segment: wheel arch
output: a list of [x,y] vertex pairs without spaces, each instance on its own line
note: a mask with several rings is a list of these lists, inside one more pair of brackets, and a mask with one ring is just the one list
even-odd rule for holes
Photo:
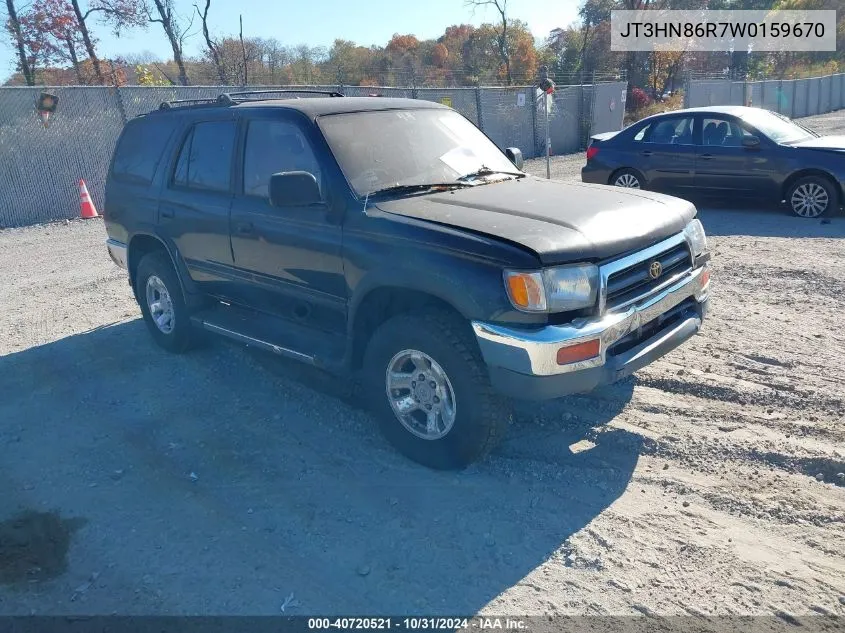
[[614,180],[621,172],[626,171],[630,171],[634,172],[639,179],[641,184],[641,188],[644,188],[647,184],[647,180],[644,175],[639,169],[633,167],[629,167],[620,167],[614,170],[610,175],[608,179],[608,185],[612,185]]
[[796,171],[789,175],[784,181],[781,191],[780,200],[786,200],[788,192],[795,183],[802,178],[813,176],[822,178],[830,182],[833,187],[838,199],[838,205],[845,203],[845,193],[836,178],[830,173],[822,169],[816,168],[805,168]]
[[452,313],[469,322],[466,315],[451,301],[440,294],[429,289],[417,289],[395,285],[380,285],[372,288],[363,293],[350,312],[350,336],[349,367],[354,370],[361,367],[366,349],[373,332],[382,324],[394,316],[420,310],[432,309]]
[[146,255],[155,252],[162,252],[166,254],[170,260],[177,275],[183,295],[187,295],[187,290],[184,278],[174,254],[164,241],[158,236],[148,233],[139,233],[132,236],[127,246],[127,268],[130,284],[135,294],[136,288],[136,276],[138,265],[142,258]]

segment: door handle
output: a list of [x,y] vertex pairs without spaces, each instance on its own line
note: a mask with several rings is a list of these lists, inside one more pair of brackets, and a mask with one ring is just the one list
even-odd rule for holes
[[652,155],[652,151],[648,150],[645,150],[641,152],[642,157],[643,156],[648,157]]
[[162,209],[160,213],[161,217],[164,218],[173,218],[174,216],[174,211],[171,209]]
[[254,227],[252,223],[248,222],[240,222],[236,224],[235,230],[237,234],[244,235],[248,235],[253,233]]
[[704,160],[709,160],[713,158],[714,156],[711,154],[703,154],[698,157]]

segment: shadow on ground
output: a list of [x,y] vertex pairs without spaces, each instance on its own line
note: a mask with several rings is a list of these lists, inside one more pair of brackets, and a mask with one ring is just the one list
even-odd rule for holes
[[845,218],[840,210],[817,219],[802,218],[790,213],[784,205],[765,205],[753,202],[721,201],[696,201],[700,218],[708,235],[719,236],[741,236],[803,238],[845,238]]
[[[606,425],[631,399],[632,381],[598,392],[541,405],[521,404],[507,440],[493,457],[458,474],[429,471],[405,460],[381,439],[367,411],[348,403],[348,387],[297,365],[273,362],[220,341],[184,356],[171,356],[154,347],[140,319],[85,333],[0,358],[0,446],[5,458],[0,462],[0,521],[30,508],[49,506],[65,517],[85,517],[88,522],[71,537],[68,571],[58,578],[0,591],[0,613],[131,613],[274,614],[292,593],[288,614],[474,613],[551,558],[551,565],[566,565],[561,551],[568,537],[586,525],[625,491],[641,448],[641,437]],[[96,573],[99,581],[70,603],[70,590]]]

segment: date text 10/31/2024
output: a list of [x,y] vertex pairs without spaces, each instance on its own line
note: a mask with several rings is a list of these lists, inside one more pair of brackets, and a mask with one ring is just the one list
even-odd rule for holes
[[526,624],[522,619],[503,617],[478,617],[469,618],[425,617],[390,618],[386,617],[314,618],[308,618],[308,630],[430,630],[441,631],[478,630],[527,630]]

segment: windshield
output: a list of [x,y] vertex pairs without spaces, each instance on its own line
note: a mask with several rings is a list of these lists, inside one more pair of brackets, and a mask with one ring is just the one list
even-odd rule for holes
[[742,114],[742,119],[775,142],[782,143],[791,143],[814,138],[811,133],[785,117],[781,117],[765,110],[755,109]]
[[453,111],[437,109],[394,110],[346,113],[320,117],[318,123],[348,182],[359,197],[392,187],[422,185],[433,183],[458,183],[461,177],[481,170],[485,173],[518,172],[513,163],[481,132],[465,118]]

